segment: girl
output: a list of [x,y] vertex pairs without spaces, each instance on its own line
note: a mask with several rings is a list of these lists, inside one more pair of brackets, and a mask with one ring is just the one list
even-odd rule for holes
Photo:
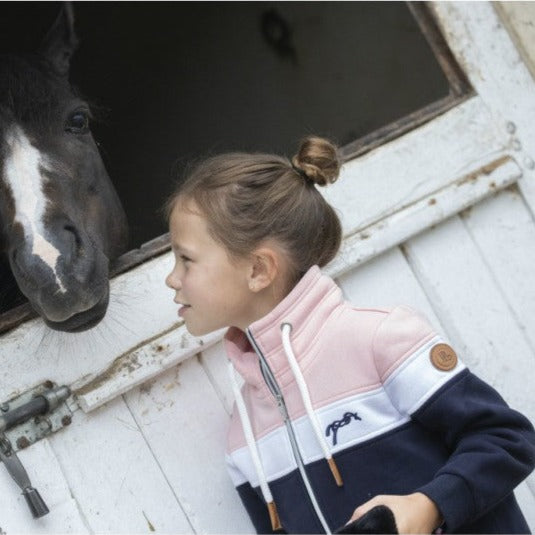
[[[305,139],[291,163],[282,157],[262,154],[225,154],[208,159],[195,168],[166,205],[176,265],[165,281],[174,290],[179,312],[191,334],[198,335],[229,326],[224,342],[230,360],[236,403],[230,426],[227,459],[232,480],[258,532],[329,533],[381,504],[390,508],[400,533],[430,533],[440,527],[443,531],[467,533],[527,533],[529,529],[511,491],[532,471],[535,462],[534,429],[526,418],[509,408],[498,394],[469,371],[446,342],[418,314],[404,306],[388,309],[358,309],[343,300],[339,287],[319,270],[335,257],[341,242],[341,227],[337,215],[315,188],[336,181],[340,165],[336,147],[326,140],[314,137]],[[235,370],[244,378],[243,387],[238,389]]]

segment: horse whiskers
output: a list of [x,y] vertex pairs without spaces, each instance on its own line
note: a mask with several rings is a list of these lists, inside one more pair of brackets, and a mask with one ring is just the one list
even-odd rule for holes
[[[132,329],[123,323],[118,317],[112,316],[111,316],[114,323],[119,326],[122,331],[126,331],[135,336],[136,332]],[[111,327],[110,325],[110,329],[111,331]]]

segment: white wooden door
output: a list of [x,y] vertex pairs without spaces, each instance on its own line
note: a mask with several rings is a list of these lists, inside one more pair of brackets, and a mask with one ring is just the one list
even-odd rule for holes
[[[535,82],[490,2],[430,4],[449,45],[474,88],[474,95],[426,124],[347,163],[339,181],[325,193],[341,215],[345,237],[342,251],[327,271],[338,280],[348,298],[361,306],[408,304],[422,311],[452,342],[472,370],[499,389],[508,402],[535,422],[535,402],[531,390],[535,377]],[[32,320],[5,334],[0,341],[0,402],[47,380],[70,385],[76,394],[70,402],[73,412],[72,425],[18,453],[33,481],[47,501],[52,513],[33,521],[14,483],[0,465],[0,532],[173,532],[242,533],[254,531],[223,468],[225,430],[233,399],[226,378],[220,332],[199,339],[191,336],[177,320],[171,293],[162,283],[173,262],[168,252],[113,280],[110,310],[105,322],[89,333],[69,335],[48,331],[39,320]],[[535,480],[533,476],[516,491],[531,528],[535,529]]]

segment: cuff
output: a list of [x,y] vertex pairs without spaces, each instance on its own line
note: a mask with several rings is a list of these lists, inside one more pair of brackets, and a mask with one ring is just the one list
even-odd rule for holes
[[432,480],[432,481],[416,490],[428,496],[437,506],[444,520],[443,528],[443,532],[450,532],[454,531],[474,518],[476,511],[473,495],[469,487],[463,478],[455,475],[447,474],[442,474]]

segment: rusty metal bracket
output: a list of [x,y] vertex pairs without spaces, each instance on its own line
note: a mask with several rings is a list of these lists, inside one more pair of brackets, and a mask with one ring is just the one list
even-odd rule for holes
[[65,402],[71,394],[70,389],[65,386],[58,386],[50,380],[20,395],[0,403],[0,432],[4,432],[13,446],[14,452],[23,449],[70,424],[72,420],[72,412]]

